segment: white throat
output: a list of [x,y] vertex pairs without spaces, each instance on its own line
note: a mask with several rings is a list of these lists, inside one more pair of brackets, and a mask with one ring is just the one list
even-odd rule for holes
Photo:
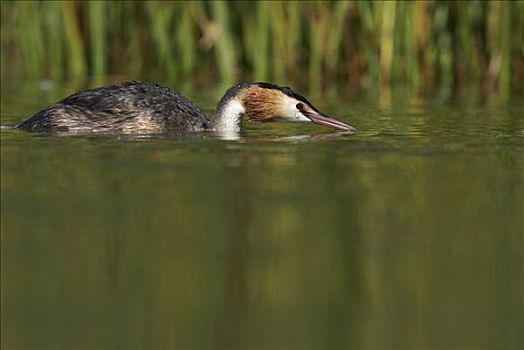
[[245,110],[241,103],[238,99],[233,98],[228,101],[223,105],[219,106],[213,117],[211,121],[212,129],[216,131],[223,132],[241,132],[241,120]]

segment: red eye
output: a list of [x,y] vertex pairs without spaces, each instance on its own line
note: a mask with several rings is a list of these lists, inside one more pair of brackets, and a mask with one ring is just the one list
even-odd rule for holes
[[302,103],[297,103],[296,108],[301,111],[305,110],[304,109],[304,104]]

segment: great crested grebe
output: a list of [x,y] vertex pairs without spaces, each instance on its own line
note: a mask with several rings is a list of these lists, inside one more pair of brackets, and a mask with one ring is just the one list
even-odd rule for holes
[[253,120],[265,122],[283,120],[298,122],[310,122],[350,132],[357,131],[352,126],[322,114],[304,97],[289,88],[261,82],[255,83],[240,83],[230,88],[221,99],[213,116],[210,121],[196,105],[180,94],[172,89],[151,83],[133,81],[110,86],[78,92],[37,113],[30,118],[15,126],[20,129],[30,131],[149,133],[156,133],[170,131],[191,132],[208,130],[220,132],[240,132],[243,115]]

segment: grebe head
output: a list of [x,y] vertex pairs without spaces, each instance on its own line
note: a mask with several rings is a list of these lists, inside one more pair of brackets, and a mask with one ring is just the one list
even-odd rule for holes
[[219,103],[215,115],[212,120],[212,128],[218,131],[240,131],[241,127],[241,119],[244,114],[251,120],[266,122],[275,121],[310,122],[330,127],[341,130],[354,132],[356,129],[349,125],[336,119],[327,116],[319,111],[303,96],[295,92],[288,87],[282,87],[268,83],[259,82],[257,83],[241,83],[234,86],[228,90]]

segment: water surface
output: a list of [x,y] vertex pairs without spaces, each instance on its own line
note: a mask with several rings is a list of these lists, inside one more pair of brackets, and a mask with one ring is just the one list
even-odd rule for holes
[[[345,98],[343,94],[337,97],[311,98],[320,109],[360,129],[359,134],[334,137],[330,129],[311,125],[247,123],[241,139],[227,141],[205,134],[180,137],[51,136],[1,129],[1,348],[462,348],[524,348],[524,237],[524,124],[521,101],[506,103],[434,98],[363,96]],[[2,91],[2,124],[14,123],[72,92],[67,86],[46,90],[35,84]],[[188,92],[209,111],[221,93]]]

